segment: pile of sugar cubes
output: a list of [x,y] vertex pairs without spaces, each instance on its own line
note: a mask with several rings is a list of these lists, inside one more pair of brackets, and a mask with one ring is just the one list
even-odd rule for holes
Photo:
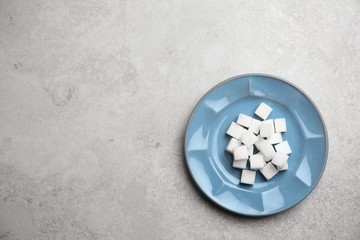
[[[264,103],[261,103],[254,113],[264,121],[261,121],[249,116],[240,113],[236,122],[232,122],[226,133],[228,135],[232,137],[224,150],[233,155],[233,167],[242,170],[240,183],[254,185],[257,170],[260,170],[261,174],[268,180],[275,176],[279,171],[288,170],[288,155],[292,153],[291,149],[287,141],[283,141],[282,137],[282,133],[287,131],[286,122],[285,118],[271,119],[267,119],[273,109]],[[247,169],[247,163],[249,159],[251,169]],[[254,155],[254,145],[259,152]]]

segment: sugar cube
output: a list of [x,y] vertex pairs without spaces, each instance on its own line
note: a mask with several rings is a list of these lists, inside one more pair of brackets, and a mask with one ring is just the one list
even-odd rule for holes
[[287,131],[286,122],[285,118],[277,118],[279,119],[275,119],[274,122],[275,128],[275,132],[279,133],[280,132],[285,132]]
[[283,141],[282,136],[282,134],[280,133],[272,133],[274,134],[270,137],[266,139],[272,144],[277,144]]
[[248,150],[248,154],[249,156],[253,155],[254,149],[254,145],[252,145],[247,148]]
[[267,180],[269,180],[278,173],[278,171],[270,161],[269,163],[268,163],[261,169],[260,170],[260,171]]
[[238,146],[234,148],[234,160],[243,160],[248,158],[248,150],[246,146],[244,145],[240,145],[242,146]]
[[252,133],[253,132],[247,131],[242,135],[241,139],[242,143],[246,145],[248,147],[252,145],[258,140],[257,136]]
[[275,144],[275,148],[277,152],[281,152],[285,154],[291,154],[292,152],[290,147],[287,141],[284,141],[280,143],[276,145]]
[[264,121],[260,124],[260,135],[263,137],[271,137],[274,132],[274,129],[273,120],[271,119]]
[[241,177],[241,183],[247,184],[251,185],[254,184],[256,175],[256,171],[246,170],[242,170]]
[[258,107],[255,112],[255,114],[264,120],[268,117],[273,109],[271,107],[264,103],[261,103]]
[[233,122],[232,122],[227,131],[226,134],[234,138],[239,140],[244,132],[247,131],[244,128],[237,124]]
[[286,164],[289,157],[289,156],[285,154],[280,152],[276,152],[272,160],[272,163],[278,167],[282,167]]
[[268,140],[263,140],[263,141],[259,143],[257,147],[259,150],[264,156],[264,160],[267,162],[271,160],[274,156],[275,155],[275,151],[273,147]]
[[286,161],[286,163],[283,167],[279,167],[277,166],[278,171],[281,171],[288,170],[288,164]]
[[259,150],[259,146],[262,141],[264,141],[264,139],[265,138],[261,137],[261,135],[256,136],[258,137],[258,141],[255,142],[255,145],[258,150]]
[[249,127],[252,119],[253,118],[247,115],[243,114],[240,113],[239,115],[236,123],[244,127],[249,128]]
[[247,164],[247,159],[243,159],[245,160],[234,160],[233,162],[233,166],[234,168],[245,169]]
[[260,153],[261,154],[257,154],[250,156],[250,167],[251,169],[256,170],[263,168],[266,163],[265,163],[263,155]]
[[234,150],[234,149],[236,146],[240,146],[241,144],[242,143],[238,140],[234,138],[231,138],[227,145],[225,149],[227,152],[232,154]]
[[262,122],[254,118],[252,118],[252,119],[249,126],[248,130],[254,133],[255,134],[259,134],[260,126],[260,125]]

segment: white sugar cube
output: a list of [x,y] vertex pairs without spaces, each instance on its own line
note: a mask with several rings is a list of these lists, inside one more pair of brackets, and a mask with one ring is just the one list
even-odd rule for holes
[[227,145],[225,149],[227,152],[232,154],[234,150],[234,148],[241,145],[241,142],[238,140],[234,138],[231,138]]
[[255,112],[255,114],[264,120],[267,119],[267,118],[270,114],[273,109],[271,107],[264,103],[261,103],[258,107]]
[[263,137],[270,137],[272,136],[274,132],[274,128],[273,121],[272,119],[264,121],[260,124],[260,135]]
[[247,164],[247,159],[243,159],[245,160],[234,160],[233,163],[233,167],[236,168],[241,169],[245,169]]
[[254,133],[255,134],[259,134],[260,126],[260,125],[262,122],[254,118],[252,118],[252,119],[249,126],[248,130]]
[[280,119],[275,119],[274,122],[275,128],[275,132],[279,133],[280,132],[285,132],[287,131],[286,122],[285,118],[278,118]]
[[275,155],[275,151],[273,147],[269,141],[268,140],[264,140],[260,142],[257,147],[259,150],[264,156],[264,160],[267,162],[271,160],[274,156]]
[[283,167],[279,167],[277,166],[278,171],[281,171],[288,170],[288,164],[286,161],[286,163]]
[[272,163],[278,167],[282,167],[286,164],[289,157],[289,156],[285,154],[280,152],[276,152],[272,160]]
[[292,152],[290,147],[287,141],[284,141],[280,143],[276,145],[275,144],[275,148],[277,152],[281,152],[285,154],[291,154]]
[[241,177],[241,183],[247,184],[251,185],[254,184],[256,175],[256,171],[246,170],[242,170]]
[[263,155],[260,153],[261,154],[257,154],[250,156],[250,167],[251,169],[256,170],[263,168],[266,163],[265,163]]
[[244,128],[237,124],[233,122],[232,122],[229,127],[226,133],[228,135],[234,138],[239,140],[244,132],[247,131]]
[[254,149],[254,145],[250,145],[252,146],[247,147],[248,151],[248,155],[250,156],[253,155]]
[[260,171],[267,180],[269,180],[278,173],[278,171],[271,162],[267,163],[261,170],[260,168]]
[[255,142],[255,145],[258,150],[259,150],[259,146],[262,141],[264,141],[264,138],[259,135],[256,137],[258,137],[258,141]]
[[244,145],[240,145],[242,146],[238,146],[234,148],[234,160],[243,160],[248,158],[248,148]]
[[257,136],[252,133],[253,132],[247,131],[242,135],[241,139],[242,143],[248,147],[252,145],[258,140]]
[[249,128],[249,127],[252,119],[253,118],[247,115],[243,114],[240,113],[239,115],[236,123],[244,127]]
[[227,151],[229,153],[234,153],[234,148],[238,146],[241,146],[241,142],[238,140],[234,138],[233,139],[232,137],[226,146],[225,151]]
[[275,133],[270,137],[266,139],[272,144],[277,144],[283,141],[282,136],[282,134],[280,133]]

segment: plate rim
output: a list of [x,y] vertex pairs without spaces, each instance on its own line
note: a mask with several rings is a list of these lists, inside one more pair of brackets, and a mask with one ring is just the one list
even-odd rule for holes
[[[261,217],[273,215],[283,212],[297,205],[303,201],[315,188],[321,179],[327,163],[329,149],[329,145],[328,134],[326,124],[322,115],[314,101],[310,97],[309,95],[305,93],[302,89],[293,83],[288,80],[284,78],[269,74],[263,73],[247,73],[234,76],[226,79],[220,82],[207,91],[198,101],[191,113],[186,126],[184,142],[183,141],[184,146],[185,160],[188,171],[190,174],[193,181],[204,196],[212,202],[218,206],[228,211],[239,215],[251,217]],[[309,192],[302,197],[299,201],[280,210],[269,213],[261,214],[250,214],[238,212],[231,209],[219,203],[210,197],[200,186],[196,180],[190,167],[189,164],[187,152],[187,146],[186,142],[188,135],[189,126],[196,110],[203,100],[216,89],[221,86],[235,79],[251,76],[264,77],[273,78],[279,80],[295,88],[307,98],[311,103],[313,105],[319,116],[324,129],[325,143],[325,154],[324,163],[321,170],[319,177],[314,183]]]

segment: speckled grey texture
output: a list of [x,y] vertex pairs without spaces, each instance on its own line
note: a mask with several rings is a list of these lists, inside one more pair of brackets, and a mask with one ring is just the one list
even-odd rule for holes
[[[360,4],[359,0],[271,1],[196,1],[192,0],[110,1],[95,0],[21,1],[0,0],[0,239],[245,239],[360,239],[360,137]],[[183,140],[186,124],[193,108],[202,95],[219,82],[232,76],[250,72],[262,72],[280,76],[290,80],[310,95],[322,113],[328,128],[330,145],[328,162],[323,177],[313,192],[296,207],[275,216],[255,219],[238,216],[220,209],[203,197],[193,184],[184,163]]]

